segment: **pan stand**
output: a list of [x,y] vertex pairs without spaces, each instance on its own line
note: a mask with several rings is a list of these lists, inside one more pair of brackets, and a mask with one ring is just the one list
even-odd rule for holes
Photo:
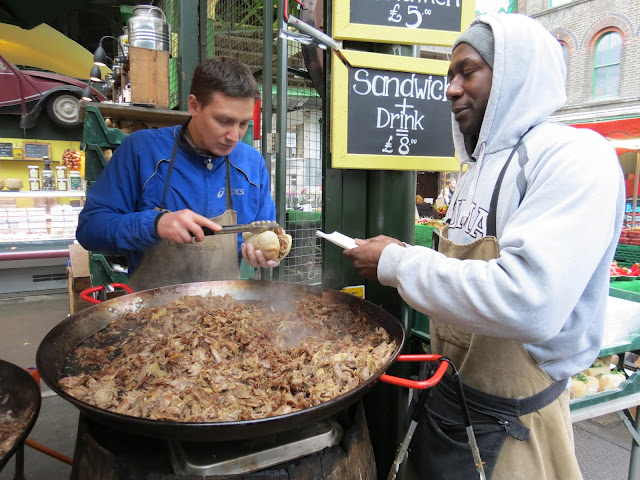
[[172,466],[175,473],[181,475],[195,475],[204,477],[211,475],[231,475],[242,474],[260,470],[308,455],[337,444],[342,440],[343,431],[339,423],[332,419],[328,419],[303,428],[252,439],[228,442],[192,443],[169,440],[169,450]]

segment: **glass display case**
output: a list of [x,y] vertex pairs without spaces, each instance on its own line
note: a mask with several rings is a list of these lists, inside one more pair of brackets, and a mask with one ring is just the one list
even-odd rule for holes
[[72,191],[20,191],[0,190],[0,294],[38,290],[66,288],[66,267],[69,254],[68,246],[75,241],[75,232],[77,227],[78,215],[84,204],[85,192],[80,190]]

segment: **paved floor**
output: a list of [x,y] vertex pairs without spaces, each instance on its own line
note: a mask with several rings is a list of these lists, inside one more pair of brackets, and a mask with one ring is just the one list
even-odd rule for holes
[[[68,297],[66,293],[0,298],[0,358],[26,368],[35,365],[35,355],[40,341],[52,327],[68,316]],[[585,480],[626,480],[628,475],[632,437],[616,413],[574,424],[577,457]],[[74,406],[56,396],[42,383],[43,396],[42,407],[36,424],[29,438],[70,457],[73,457],[78,414]],[[25,446],[25,475],[26,479],[49,480],[61,480],[69,478],[71,470],[68,465]],[[13,458],[0,473],[0,480],[11,480],[15,471]]]

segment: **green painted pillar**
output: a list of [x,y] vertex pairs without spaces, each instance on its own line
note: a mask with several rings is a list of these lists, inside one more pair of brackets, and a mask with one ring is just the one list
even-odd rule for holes
[[[275,196],[276,220],[281,226],[286,226],[286,143],[287,121],[287,94],[288,84],[287,75],[288,41],[280,36],[277,37],[277,58],[276,85],[277,89],[276,102],[276,132],[278,132],[278,141],[275,170]],[[286,30],[286,24],[284,18],[284,12],[285,2],[280,1],[277,5],[277,19],[278,31]],[[285,280],[284,263],[272,270],[272,279],[280,281]]]
[[[416,171],[387,171],[341,170],[331,168],[330,142],[331,130],[330,120],[331,70],[329,55],[325,53],[325,93],[323,97],[324,126],[323,136],[324,140],[323,225],[326,232],[338,231],[354,237],[367,238],[382,234],[410,243],[414,243],[414,230]],[[404,388],[378,383],[364,399],[365,408],[371,440],[375,451],[378,478],[382,479],[387,477],[399,445],[404,436],[409,390]],[[350,262],[343,260],[342,249],[327,243],[323,254],[323,285],[330,288],[339,289],[349,285],[365,284],[366,299],[380,306],[395,316],[403,325],[405,332],[409,332],[410,309],[399,295],[396,289],[382,286],[378,283],[365,281],[355,270]],[[360,49],[382,53],[412,56],[418,53],[415,47],[350,42],[345,48]],[[395,363],[388,373],[399,376],[407,377],[411,368],[408,364]],[[331,31],[331,2],[325,2],[325,13],[324,24],[327,31]],[[401,480],[406,477],[404,465],[396,477]]]
[[186,111],[191,85],[191,79],[196,66],[199,62],[199,16],[198,11],[199,4],[198,0],[181,0],[179,3],[179,31],[178,54],[179,109]]
[[[367,238],[382,234],[393,237],[408,243],[413,243],[415,196],[415,172],[391,171],[369,171],[367,178]],[[365,410],[376,457],[379,478],[386,478],[405,430],[405,423],[409,393],[408,389],[379,382],[365,398]],[[366,282],[366,298],[392,314],[400,321],[404,329],[408,344],[410,309],[401,298],[396,289],[383,286],[377,282]],[[406,378],[410,375],[411,364],[396,362],[387,373]],[[404,478],[404,465],[397,478]],[[408,353],[406,344],[404,353]]]
[[[387,235],[408,243],[414,243],[414,231],[416,176],[416,171],[394,171],[369,171],[367,181],[367,237],[373,237],[377,235]],[[409,397],[409,389],[379,383],[365,399],[365,409],[376,456],[379,478],[386,478],[390,469],[399,445],[405,434],[405,422]],[[410,333],[410,308],[402,299],[396,289],[383,286],[376,282],[368,282],[366,286],[368,300],[379,305],[397,318],[404,327],[407,344]],[[373,50],[380,53],[408,56],[417,56],[417,47],[407,46],[373,44]],[[390,374],[406,378],[410,375],[411,365],[407,363],[395,363],[390,370]],[[402,480],[405,476],[405,465],[403,465],[397,477]],[[404,354],[408,352],[408,345],[406,345]]]

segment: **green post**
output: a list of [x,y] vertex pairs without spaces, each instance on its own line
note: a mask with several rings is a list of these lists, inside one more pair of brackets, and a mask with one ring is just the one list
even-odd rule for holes
[[[368,198],[367,207],[367,236],[372,237],[382,234],[387,235],[408,243],[414,243],[414,229],[416,178],[416,171],[397,171],[369,171],[367,187]],[[386,478],[406,430],[405,423],[410,390],[395,386],[379,383],[365,399],[365,409],[375,452],[379,478]],[[402,299],[396,289],[383,286],[376,282],[369,282],[366,287],[368,291],[367,298],[394,315],[402,323],[407,339],[410,334],[410,323],[411,309]],[[417,48],[410,46],[374,45],[376,52],[406,56],[417,56]],[[406,378],[412,369],[408,363],[396,363],[390,370],[390,374]],[[405,476],[405,463],[396,477],[402,480]],[[405,341],[405,354],[408,349],[408,341]]]
[[[278,133],[278,143],[276,157],[275,182],[275,194],[276,220],[281,226],[286,226],[286,143],[287,121],[287,96],[288,86],[287,75],[288,41],[280,36],[277,37],[277,62],[276,81],[277,87],[276,106],[276,130]],[[278,2],[277,9],[277,19],[278,31],[284,31],[287,27],[284,18],[284,6],[286,2]],[[285,277],[284,266],[282,265],[274,269],[273,279],[283,281]]]
[[[330,120],[331,76],[330,56],[325,54],[325,92],[323,96],[324,128],[323,159],[324,171],[323,194],[323,224],[326,232],[339,231],[353,237],[367,238],[382,234],[410,243],[414,242],[414,228],[416,171],[386,171],[340,170],[331,168],[330,140],[331,132]],[[364,402],[370,435],[375,453],[378,479],[387,478],[397,450],[404,436],[409,390],[379,382],[365,398]],[[410,308],[401,298],[396,289],[382,286],[377,282],[368,282],[358,275],[350,262],[343,260],[341,249],[326,242],[323,258],[323,285],[330,288],[340,289],[346,286],[364,284],[366,299],[382,307],[396,317],[409,335]],[[415,56],[418,50],[414,47],[366,44],[350,44],[347,48],[371,49],[378,47],[380,53]],[[395,363],[390,370],[390,374],[407,377],[411,365]],[[325,2],[324,23],[327,31],[331,31],[331,2]],[[398,473],[397,479],[405,478],[404,466]]]
[[198,0],[184,0],[179,2],[179,23],[180,27],[179,32],[178,58],[179,90],[179,109],[187,111],[187,103],[191,86],[191,79],[194,71],[199,61],[199,48],[193,48],[199,45],[198,38],[199,27]]

